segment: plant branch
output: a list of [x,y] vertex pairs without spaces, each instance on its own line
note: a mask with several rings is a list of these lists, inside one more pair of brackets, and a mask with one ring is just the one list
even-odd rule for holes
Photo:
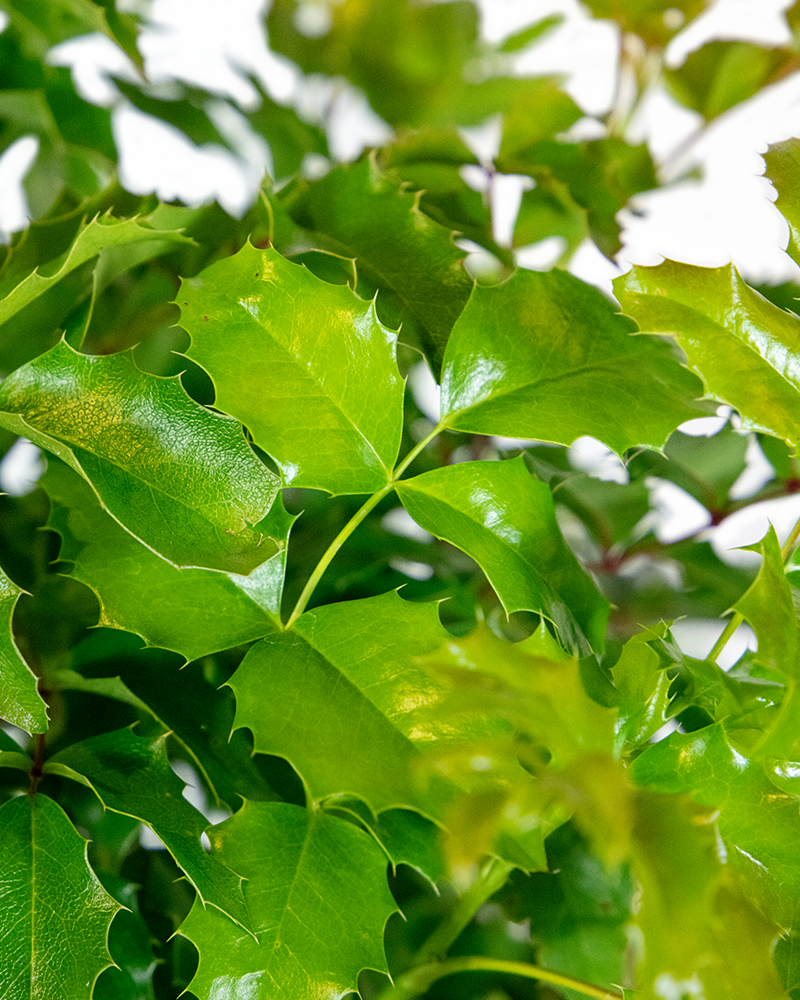
[[451,974],[467,971],[491,971],[516,975],[568,988],[596,1000],[623,1000],[623,994],[615,990],[605,989],[532,964],[480,956],[466,956],[452,958],[440,963],[433,963],[410,970],[399,978],[391,994],[392,1000],[408,1000],[423,993],[437,980]]
[[312,594],[330,563],[349,536],[383,498],[393,490],[394,484],[413,461],[436,436],[445,428],[441,422],[412,449],[403,461],[395,470],[388,484],[380,490],[369,497],[341,530],[325,552],[306,584],[285,626],[287,630],[303,613]]

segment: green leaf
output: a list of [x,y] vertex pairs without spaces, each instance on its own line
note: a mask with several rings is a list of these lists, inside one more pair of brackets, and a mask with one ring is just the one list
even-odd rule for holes
[[498,50],[505,53],[513,53],[525,48],[534,41],[543,37],[562,24],[565,19],[563,15],[554,14],[537,21],[510,35],[498,46]]
[[420,715],[423,709],[439,699],[444,687],[414,661],[433,650],[449,637],[440,623],[435,605],[406,603],[394,592],[377,597],[326,606],[304,613],[291,630],[266,638],[252,647],[229,682],[237,697],[235,727],[246,726],[253,732],[255,751],[283,756],[298,770],[315,802],[332,795],[347,794],[364,799],[375,812],[398,806],[410,806],[434,816],[442,809],[434,790],[420,788],[414,773],[422,752],[438,738],[448,739],[452,727],[440,730]]
[[619,658],[613,668],[613,682],[619,697],[619,713],[616,729],[618,754],[627,743],[631,749],[645,744],[672,715],[669,710],[671,680],[657,651],[649,642],[661,637],[659,628],[638,633],[626,643]]
[[742,614],[753,628],[758,642],[757,663],[789,679],[796,679],[798,675],[797,652],[798,640],[794,606],[790,586],[786,576],[781,548],[774,528],[771,524],[768,532],[760,542],[747,548],[762,554],[762,563],[756,579],[736,605],[736,610]]
[[47,707],[38,692],[37,679],[23,659],[14,639],[12,624],[13,615],[21,590],[0,570],[0,717],[31,734],[45,732],[48,727]]
[[44,771],[73,779],[93,790],[107,809],[142,820],[162,840],[196,890],[203,906],[214,906],[246,931],[251,926],[241,889],[241,877],[220,861],[218,855],[204,851],[200,839],[207,826],[205,819],[183,796],[183,783],[171,769],[165,750],[166,735],[153,738],[138,738],[129,728],[85,739],[61,751],[47,761]]
[[[614,19],[623,31],[635,32],[641,36],[649,46],[663,46],[676,31],[683,27],[684,23],[702,12],[706,4],[706,0],[624,0],[586,0],[586,4],[595,17]],[[682,16],[671,21],[665,17],[666,11],[674,11]]]
[[261,551],[272,554],[248,576],[191,568],[181,570],[165,561],[121,527],[102,507],[88,485],[64,464],[52,459],[40,482],[52,500],[48,526],[59,533],[63,542],[59,558],[75,563],[70,575],[93,589],[101,604],[98,624],[137,633],[150,645],[176,650],[189,660],[259,638],[278,627],[288,536],[294,518],[287,514],[279,498],[258,528],[264,535]]
[[0,977],[7,1000],[51,1000],[55,997],[89,998],[97,976],[112,963],[107,946],[108,928],[120,905],[106,893],[87,863],[87,845],[59,806],[45,795],[19,796],[0,805],[0,837],[4,846],[0,856],[0,904],[4,918],[0,922]]
[[540,612],[556,624],[566,646],[586,653],[602,647],[608,607],[565,544],[557,525],[550,488],[529,476],[523,457],[506,462],[470,462],[447,466],[395,484],[397,494],[412,517],[425,529],[457,546],[477,561],[494,588],[507,614],[520,610]]
[[349,288],[325,283],[306,270],[285,260],[275,250],[258,250],[248,244],[236,255],[217,262],[196,278],[183,281],[180,292],[181,323],[191,335],[192,344],[187,354],[208,370],[217,390],[216,405],[245,422],[259,445],[277,461],[287,485],[325,489],[334,494],[372,492],[387,484],[399,449],[402,417],[402,384],[395,363],[395,335],[378,323],[373,304],[359,300]]
[[735,406],[742,415],[743,428],[766,431],[795,444],[800,442],[800,420],[797,415],[800,398],[800,367],[797,360],[797,345],[800,334],[800,318],[771,304],[742,280],[733,265],[716,268],[703,268],[667,260],[657,267],[636,267],[614,282],[615,293],[625,312],[634,317],[643,332],[674,335],[686,353],[690,367],[702,377],[709,393]]
[[200,954],[199,968],[188,988],[201,1000],[245,996],[250,1000],[307,1000],[311,997],[339,997],[356,989],[358,973],[366,967],[388,972],[383,952],[383,928],[389,916],[397,908],[386,884],[386,858],[370,835],[333,816],[287,804],[247,802],[237,814],[211,831],[212,844],[229,864],[242,871],[246,879],[245,895],[258,941],[245,935],[218,914],[195,904],[179,932],[194,943]]
[[296,222],[312,232],[315,243],[327,249],[356,260],[359,295],[372,298],[377,291],[376,307],[381,320],[392,328],[402,326],[401,340],[419,346],[429,358],[434,372],[438,374],[448,336],[469,297],[473,282],[462,266],[466,255],[452,244],[453,233],[422,213],[419,207],[420,195],[410,193],[379,171],[372,156],[354,165],[337,168],[315,183],[300,184],[287,206]]
[[758,93],[767,83],[780,78],[782,69],[792,58],[786,50],[770,49],[745,41],[711,41],[688,55],[681,67],[666,70],[664,79],[668,89],[680,103],[700,113],[707,122]]
[[275,551],[262,546],[263,534],[253,526],[268,512],[277,492],[278,479],[253,455],[236,420],[206,410],[189,398],[177,377],[170,379],[146,375],[137,369],[129,352],[103,357],[79,355],[64,342],[12,374],[0,385],[0,422],[62,458],[89,482],[106,510],[133,535],[172,563],[249,573]]
[[764,157],[766,164],[766,175],[778,191],[778,206],[789,226],[789,240],[787,252],[794,262],[800,265],[800,197],[798,184],[800,180],[800,140],[790,139],[780,143],[772,144]]
[[151,979],[157,963],[153,948],[152,935],[139,910],[136,885],[120,877],[104,872],[100,878],[104,887],[125,909],[116,914],[109,936],[109,949],[117,966],[105,970],[97,982],[92,1000],[155,1000]]
[[582,435],[595,436],[619,453],[636,445],[660,448],[677,423],[708,411],[694,399],[702,393],[700,383],[682,368],[667,345],[650,338],[634,337],[631,322],[618,315],[600,292],[560,270],[543,273],[521,271],[505,283],[494,287],[476,287],[448,342],[442,382],[442,421],[450,428],[479,434],[524,437],[569,444]]
[[90,222],[82,226],[70,248],[60,256],[48,262],[46,267],[38,267],[24,279],[8,290],[0,285],[0,294],[5,293],[0,303],[0,324],[4,323],[81,265],[108,248],[136,242],[167,241],[191,245],[192,241],[178,232],[155,230],[144,224],[145,220],[134,219],[120,220],[107,215],[94,217]]

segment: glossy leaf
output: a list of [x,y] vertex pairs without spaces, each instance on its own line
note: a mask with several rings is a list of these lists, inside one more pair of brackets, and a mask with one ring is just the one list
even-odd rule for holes
[[237,700],[235,724],[252,730],[256,751],[284,756],[298,770],[314,802],[341,793],[363,798],[375,812],[398,806],[411,806],[434,816],[442,809],[434,790],[421,788],[414,774],[423,752],[438,739],[450,740],[453,728],[432,728],[422,710],[440,699],[444,686],[416,663],[416,657],[429,653],[449,637],[439,622],[435,605],[406,603],[394,592],[379,597],[325,606],[305,613],[289,631],[265,639],[253,646],[230,681]]
[[[638,445],[660,448],[677,422],[707,411],[696,399],[702,387],[673,357],[667,345],[650,338],[632,337],[632,327],[597,290],[563,272],[522,272],[497,287],[477,287],[453,331],[446,351],[442,384],[442,420],[450,428],[473,433],[524,437],[569,444],[582,435],[595,436],[619,453]],[[641,395],[642,384],[648,387],[647,402]]]
[[789,226],[789,240],[787,252],[796,263],[800,264],[800,197],[798,193],[798,180],[800,180],[800,143],[795,139],[790,139],[783,142],[771,145],[767,153],[764,157],[767,169],[766,174],[778,191],[778,206]]
[[0,302],[0,325],[5,322],[81,265],[108,248],[138,242],[166,241],[188,244],[192,241],[178,232],[154,230],[136,219],[122,220],[106,216],[97,216],[80,229],[73,243],[65,253],[49,262],[46,267],[37,268],[11,289],[0,289],[6,293]]
[[23,659],[15,642],[12,627],[12,618],[21,590],[0,570],[0,717],[30,733],[44,733],[48,727],[47,708],[38,691],[37,679]]
[[211,831],[212,845],[229,864],[242,871],[246,879],[245,893],[257,940],[247,936],[220,915],[195,904],[179,931],[196,945],[200,955],[198,970],[188,988],[201,1000],[245,996],[250,1000],[333,1000],[356,988],[357,975],[365,967],[386,971],[382,929],[396,906],[386,883],[386,857],[370,835],[333,816],[287,804],[248,802],[237,814]]
[[112,962],[107,946],[108,928],[120,905],[108,895],[87,863],[87,842],[79,835],[59,805],[45,795],[15,797],[0,806],[0,837],[4,846],[0,856],[0,903],[4,917],[0,925],[0,977],[7,1000],[50,1000],[57,995],[89,999],[96,977]]
[[399,450],[402,415],[402,385],[395,363],[395,335],[378,323],[373,304],[358,299],[349,288],[325,283],[306,270],[285,260],[275,250],[258,250],[248,245],[234,256],[215,263],[196,278],[183,282],[179,296],[181,322],[193,338],[188,354],[210,373],[217,391],[217,405],[247,424],[256,442],[277,461],[287,485],[313,487],[335,493],[357,493],[378,490],[387,483]]
[[205,819],[183,796],[183,783],[170,768],[165,748],[166,735],[152,739],[136,737],[129,728],[84,740],[59,752],[45,764],[46,772],[71,778],[93,790],[106,808],[141,820],[159,836],[197,891],[203,906],[214,906],[241,927],[249,930],[251,926],[241,889],[241,877],[220,861],[219,857],[204,851],[199,838],[207,826]]
[[376,297],[377,314],[390,328],[401,327],[400,340],[420,347],[427,355],[435,372],[439,371],[448,336],[469,297],[473,282],[462,266],[467,254],[453,246],[453,233],[419,211],[420,196],[407,191],[379,171],[372,157],[351,166],[337,168],[318,181],[301,187],[288,206],[297,222],[313,233],[314,239],[327,249],[355,259],[358,277],[357,293],[365,297]]
[[137,369],[129,352],[102,358],[80,355],[63,342],[7,378],[0,389],[0,423],[56,454],[89,482],[106,510],[133,535],[172,563],[248,573],[271,556],[270,548],[263,549],[263,533],[253,527],[268,512],[277,492],[278,479],[259,462],[245,441],[239,423],[201,407],[186,394],[179,380],[151,377]]
[[60,559],[74,563],[70,575],[90,587],[97,594],[101,609],[98,624],[140,634],[148,644],[175,650],[190,660],[258,638],[277,629],[288,535],[294,519],[286,513],[279,498],[258,528],[264,537],[261,548],[269,557],[248,576],[191,568],[181,570],[164,560],[122,528],[102,507],[88,485],[63,463],[51,460],[41,482],[51,498],[51,513],[47,525],[59,533],[62,540]]
[[557,526],[550,488],[531,477],[522,458],[505,462],[471,462],[448,466],[396,484],[397,494],[412,517],[425,529],[457,546],[476,560],[495,589],[507,614],[519,610],[541,612],[558,626],[563,643],[584,653],[601,646],[608,606],[567,548]]
[[746,284],[732,265],[716,268],[703,268],[667,260],[657,267],[636,267],[614,282],[615,292],[625,312],[634,317],[643,332],[674,335],[686,353],[690,367],[701,376],[710,394],[735,406],[741,412],[744,428],[767,431],[792,443],[800,442],[800,422],[797,417],[800,382],[796,346],[800,330],[800,318],[777,308]]
[[153,948],[152,935],[140,912],[137,899],[137,886],[120,877],[104,873],[102,879],[103,887],[126,909],[116,915],[109,936],[109,949],[117,966],[105,970],[96,985],[92,1000],[155,1000],[151,980],[157,961]]
[[644,744],[672,717],[669,710],[671,678],[668,674],[657,650],[649,642],[659,637],[657,628],[641,632],[631,638],[625,645],[619,658],[613,668],[613,679],[620,703],[619,714],[616,727],[618,753],[628,743],[632,748]]

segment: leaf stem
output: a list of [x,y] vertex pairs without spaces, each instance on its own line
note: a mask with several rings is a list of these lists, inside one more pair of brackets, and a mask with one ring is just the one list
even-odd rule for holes
[[433,963],[410,970],[399,977],[393,991],[389,994],[393,1000],[408,1000],[423,993],[437,980],[451,974],[467,971],[491,971],[516,975],[568,988],[596,1000],[623,1000],[623,994],[615,990],[607,989],[531,964],[480,956],[460,956],[438,963]]
[[312,594],[330,563],[349,536],[383,498],[393,490],[395,483],[413,461],[444,428],[444,424],[440,423],[416,445],[396,468],[386,486],[377,492],[371,495],[341,530],[325,552],[306,584],[285,626],[287,630],[303,613]]
[[[740,612],[736,612],[727,624],[725,628],[718,638],[708,655],[708,659],[715,662],[722,651],[738,628],[744,622],[744,617]],[[781,555],[785,566],[793,552],[800,535],[800,518],[798,518],[781,550]]]

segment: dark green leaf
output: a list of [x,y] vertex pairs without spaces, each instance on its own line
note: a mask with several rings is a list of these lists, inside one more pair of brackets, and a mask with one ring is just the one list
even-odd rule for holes
[[89,998],[97,976],[112,963],[106,944],[109,926],[120,905],[106,893],[88,864],[86,855],[87,843],[77,832],[61,808],[51,799],[41,794],[33,796],[22,795],[0,805],[0,837],[4,846],[0,856],[0,904],[4,918],[0,924],[0,977],[7,1000],[51,1000],[55,997]]
[[379,324],[372,304],[358,299],[349,288],[324,283],[304,268],[289,263],[276,252],[247,246],[234,256],[217,262],[196,278],[183,282],[180,293],[181,322],[193,338],[188,354],[209,372],[217,390],[217,405],[246,423],[257,443],[277,461],[287,484],[325,489],[332,493],[357,493],[378,490],[387,483],[399,450],[402,415],[402,384],[395,363],[395,335]]
[[23,659],[15,642],[12,627],[12,618],[21,590],[0,570],[0,717],[30,733],[44,733],[48,727],[47,708],[37,689],[37,679]]
[[0,422],[62,458],[89,482],[106,510],[133,535],[177,566],[203,566],[248,574],[273,554],[277,546],[263,547],[263,533],[253,527],[268,512],[277,492],[278,479],[259,462],[243,438],[241,426],[234,420],[201,407],[186,394],[178,377],[169,380],[146,375],[137,369],[129,352],[103,357],[79,355],[63,342],[7,378],[0,389]]
[[644,333],[673,334],[686,353],[690,367],[703,378],[709,393],[732,404],[741,412],[744,428],[767,431],[794,443],[800,442],[800,422],[797,416],[800,387],[800,371],[796,356],[800,319],[771,304],[743,281],[733,266],[703,268],[667,260],[657,267],[637,267],[614,282],[615,292],[625,312],[633,316]]
[[700,383],[681,367],[668,347],[652,338],[634,337],[631,323],[618,315],[600,292],[562,271],[539,273],[521,271],[499,287],[476,287],[448,342],[442,382],[443,423],[454,429],[480,434],[525,437],[570,444],[581,435],[594,435],[619,453],[636,444],[660,448],[678,422],[708,411],[695,398],[701,394]]
[[151,739],[136,737],[129,728],[90,738],[59,752],[45,764],[46,772],[71,778],[92,789],[106,808],[141,820],[159,836],[197,891],[203,905],[215,907],[246,930],[251,926],[241,889],[241,877],[220,861],[218,855],[205,852],[199,840],[207,825],[205,818],[183,798],[183,783],[171,769],[165,750],[166,735]]
[[96,985],[92,1000],[155,1000],[151,979],[157,962],[152,945],[152,936],[139,910],[135,885],[120,877],[105,873],[100,877],[104,888],[126,909],[117,914],[109,935],[109,949],[117,966],[105,970]]
[[504,462],[472,462],[448,466],[397,483],[396,490],[406,509],[423,528],[459,547],[477,561],[486,574],[508,614],[520,610],[540,612],[556,624],[566,646],[587,653],[602,646],[608,606],[567,548],[558,528],[550,489],[530,476],[522,458]]
[[286,803],[248,803],[234,816],[212,830],[212,846],[248,880],[244,891],[258,941],[244,934],[231,923],[197,902],[179,932],[194,943],[200,954],[199,968],[188,988],[201,1000],[245,995],[249,1000],[308,1000],[312,997],[338,997],[355,990],[358,973],[365,967],[387,972],[383,950],[383,925],[396,907],[386,884],[386,857],[372,838],[349,823],[319,811],[312,812]]

